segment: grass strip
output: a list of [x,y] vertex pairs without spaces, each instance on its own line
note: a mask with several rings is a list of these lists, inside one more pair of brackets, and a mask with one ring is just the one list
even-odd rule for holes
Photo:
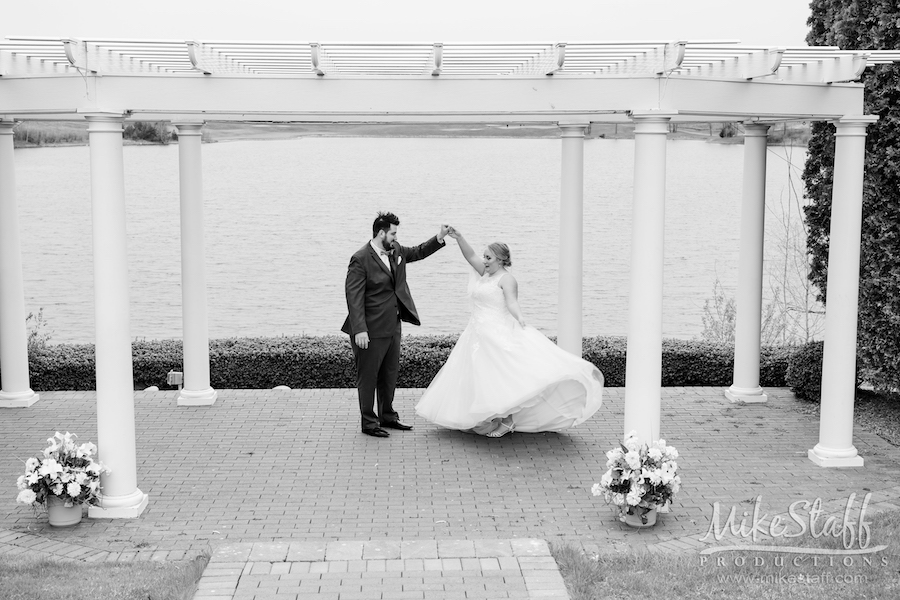
[[[900,598],[900,511],[890,511],[867,517],[872,537],[866,545],[869,549],[885,544],[887,549],[871,554],[846,554],[841,538],[828,535],[811,536],[808,531],[803,537],[779,538],[766,544],[767,551],[750,549],[730,551],[707,555],[692,552],[681,554],[663,554],[646,551],[633,551],[588,555],[570,545],[552,544],[551,551],[558,564],[572,600],[645,600],[649,598],[712,600],[844,600]],[[796,552],[797,547],[807,549],[827,549],[827,554]]]
[[174,561],[147,561],[123,563],[89,563],[41,557],[6,555],[0,564],[0,598],[10,600],[191,600],[196,590],[196,585],[209,560],[209,555],[202,555],[190,560]]

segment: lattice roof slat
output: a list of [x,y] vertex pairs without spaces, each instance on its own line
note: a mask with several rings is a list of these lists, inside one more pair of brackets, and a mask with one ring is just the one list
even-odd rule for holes
[[[47,65],[53,75],[68,65],[78,70],[112,74],[191,73],[261,75],[274,72],[312,75],[317,72],[327,76],[425,76],[433,74],[458,77],[537,76],[553,73],[559,76],[648,75],[695,76],[743,79],[763,77],[793,81],[839,81],[857,77],[863,67],[900,61],[900,51],[845,51],[835,47],[796,47],[778,48],[754,45],[743,46],[731,40],[712,42],[577,42],[565,44],[539,43],[397,43],[340,43],[235,41],[186,42],[173,40],[135,40],[108,38],[73,40],[21,36],[0,42],[0,58],[6,55],[3,75],[41,74],[34,60]],[[197,65],[192,62],[189,47],[195,45]],[[287,59],[296,69],[285,69]]]

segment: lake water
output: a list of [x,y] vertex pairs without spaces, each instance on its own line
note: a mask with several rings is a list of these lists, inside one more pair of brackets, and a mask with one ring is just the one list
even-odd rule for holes
[[[443,221],[458,227],[477,250],[494,240],[509,243],[525,319],[549,335],[556,334],[556,315],[561,145],[556,139],[304,138],[293,140],[240,141],[206,144],[202,146],[210,337],[337,334],[346,314],[343,286],[349,256],[369,239],[376,210],[389,210],[401,217],[400,242],[412,246],[435,234]],[[16,174],[27,312],[42,308],[55,342],[94,342],[89,149],[85,147],[16,149]],[[744,147],[693,141],[672,141],[668,143],[663,335],[688,338],[701,332],[704,301],[711,296],[716,276],[728,292],[736,289]],[[177,145],[128,147],[124,148],[132,338],[155,339],[181,337],[180,237]],[[627,327],[634,141],[596,139],[585,141],[584,242],[584,335],[625,335]],[[447,248],[409,268],[408,277],[424,326],[404,326],[405,334],[459,333],[469,319],[465,293],[468,268],[452,240]],[[779,260],[773,239],[784,237],[777,219],[800,188],[805,148],[770,148],[767,184],[767,261]]]

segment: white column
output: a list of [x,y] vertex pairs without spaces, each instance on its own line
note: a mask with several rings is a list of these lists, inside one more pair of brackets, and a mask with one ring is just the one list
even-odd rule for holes
[[148,498],[137,486],[133,378],[130,324],[122,136],[123,114],[96,114],[87,116],[90,147],[96,338],[96,374],[99,458],[112,472],[101,477],[102,493],[100,506],[89,508],[89,516],[103,518],[126,518],[139,516],[147,506]]
[[856,383],[856,357],[859,275],[866,126],[877,120],[877,116],[844,117],[836,122],[836,136],[827,278],[824,352],[822,371],[822,388],[819,443],[807,452],[810,460],[822,467],[852,467],[863,466],[863,460],[852,443],[854,406]]
[[13,128],[14,123],[10,121],[0,121],[0,408],[18,408],[32,406],[40,397],[30,388],[26,319],[24,303],[24,292],[15,187],[15,174]]
[[201,151],[201,132],[203,123],[176,123],[178,132],[180,182],[183,336],[183,355],[184,385],[177,398],[177,405],[214,405],[218,394],[210,385],[209,349],[205,265]]
[[762,300],[767,136],[769,125],[757,124],[745,124],[744,151],[744,173],[741,224],[741,235],[736,308],[735,350],[733,384],[724,394],[732,402],[758,403],[767,401],[767,397],[761,388],[759,379]]
[[573,125],[560,125],[562,145],[560,223],[559,282],[557,329],[557,346],[577,356],[582,356],[583,235],[583,197],[584,137],[587,124]]
[[632,239],[625,389],[624,434],[635,430],[640,440],[646,442],[660,438],[663,267],[664,253],[664,221],[666,166],[666,137],[669,122],[674,113],[658,111],[642,111],[631,114],[635,125],[635,142]]

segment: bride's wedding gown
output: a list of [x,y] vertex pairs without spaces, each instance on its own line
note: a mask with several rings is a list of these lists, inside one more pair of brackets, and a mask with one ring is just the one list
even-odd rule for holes
[[471,318],[444,365],[429,386],[415,408],[416,412],[427,420],[449,429],[468,430],[484,435],[495,428],[500,418],[512,415],[516,432],[563,431],[585,421],[601,407],[603,376],[594,365],[561,349],[533,327],[522,328],[508,311],[500,281],[507,271],[501,270],[491,276],[486,273],[480,277],[473,269],[468,291],[472,310]]

